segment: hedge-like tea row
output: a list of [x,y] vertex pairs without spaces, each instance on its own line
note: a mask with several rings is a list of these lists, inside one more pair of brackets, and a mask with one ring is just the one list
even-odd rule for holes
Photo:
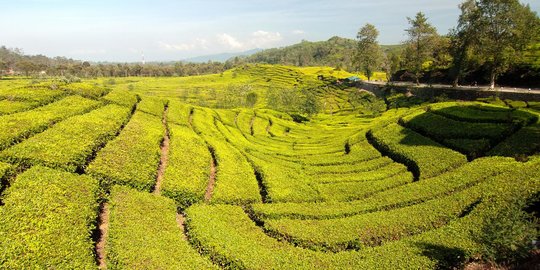
[[324,201],[349,201],[361,199],[382,191],[409,183],[413,182],[413,177],[411,173],[407,171],[403,171],[396,174],[382,179],[362,181],[349,181],[318,184],[313,185],[320,195],[321,199]]
[[265,229],[278,237],[282,237],[293,243],[309,248],[336,251],[341,251],[347,249],[360,249],[366,246],[380,245],[388,241],[395,241],[407,236],[420,233],[443,226],[451,220],[459,217],[480,198],[479,190],[475,189],[457,193],[450,196],[429,201],[415,205],[396,209],[327,220],[295,220],[289,219],[265,220]]
[[353,182],[360,182],[373,181],[388,178],[393,176],[407,171],[407,168],[402,164],[393,162],[383,167],[376,168],[370,171],[347,173],[349,174],[327,174],[315,176],[313,177],[315,178],[313,182],[317,183],[328,184],[336,183]]
[[166,168],[164,178],[162,185],[162,194],[175,200],[182,209],[194,203],[203,200],[209,179],[210,170],[210,166],[212,159],[211,155],[205,142],[189,127],[173,124],[169,124],[170,142],[168,165]]
[[397,124],[391,124],[383,128],[372,130],[367,133],[368,138],[372,144],[384,154],[396,161],[406,165],[415,177],[423,179],[435,176],[455,168],[467,162],[466,156],[449,149],[411,130],[403,127]]
[[[443,227],[376,247],[368,247],[359,252],[355,251],[332,253],[317,252],[295,247],[268,236],[247,216],[239,206],[221,205],[194,205],[187,210],[187,224],[191,242],[204,253],[212,257],[214,261],[229,268],[244,269],[433,269],[439,267],[450,267],[456,262],[464,262],[479,252],[479,248],[471,238],[471,230],[480,230],[484,222],[483,217],[491,215],[497,208],[480,202],[467,216],[449,222]],[[540,173],[536,169],[539,163],[513,166],[512,170],[503,176],[498,177],[496,183],[491,184],[488,190],[483,191],[484,196],[496,196],[502,199],[517,197],[526,198],[540,191]],[[497,204],[504,203],[504,199]]]
[[10,100],[4,99],[6,100],[0,100],[0,115],[7,114],[11,114],[13,113],[25,111],[39,106],[40,105],[38,102],[32,101],[22,101]]
[[253,204],[253,210],[258,219],[276,219],[284,217],[290,218],[309,219],[321,219],[341,217],[404,206],[444,196],[477,184],[520,164],[511,158],[490,157],[477,159],[460,167],[453,171],[439,176],[408,184],[386,191],[375,194],[365,199],[357,201],[340,203],[289,203],[267,204]]
[[79,96],[70,96],[58,101],[33,110],[10,115],[0,116],[0,126],[2,127],[0,131],[0,150],[5,148],[31,135],[42,131],[46,129],[52,124],[59,121],[74,115],[83,113],[93,108],[97,107],[100,103],[92,100],[83,98]]
[[140,111],[156,116],[161,118],[163,115],[164,107],[166,103],[163,99],[157,97],[145,96],[144,96],[138,104],[137,106],[137,110]]
[[105,96],[103,98],[104,100],[115,103],[119,105],[126,106],[130,108],[132,108],[138,101],[138,96],[126,90],[117,89],[110,92]]
[[175,123],[173,124],[183,125],[187,126],[189,124],[189,120],[191,112],[194,109],[191,106],[180,102],[180,101],[173,99],[171,99],[168,104],[168,114],[167,119],[169,123]]
[[128,185],[137,189],[149,191],[154,187],[161,155],[160,146],[164,136],[165,131],[160,117],[136,111],[128,123],[118,136],[97,153],[95,160],[89,164],[86,172],[106,181],[110,184],[117,184]]
[[91,236],[97,215],[98,205],[98,185],[97,181],[87,176],[82,176],[37,166],[21,174],[17,178],[8,190],[4,200],[5,205],[0,208],[0,244],[1,256],[0,263],[2,269],[95,269],[94,246]]
[[533,154],[540,151],[540,122],[522,128],[518,131],[503,141],[488,152],[487,154],[493,156],[505,156],[514,157],[525,156]]
[[260,202],[261,198],[259,193],[259,189],[253,168],[239,150],[221,141],[207,139],[215,154],[217,166],[216,182],[211,202],[232,203],[247,203]]
[[218,120],[218,116],[213,111],[201,109],[194,110],[193,121],[193,128],[200,133],[214,153],[217,169],[215,184],[211,202],[222,203],[231,203],[240,204],[257,202],[261,201],[258,184],[254,170],[244,155],[239,150],[229,143],[220,131],[225,129],[224,125]]
[[539,118],[533,114],[520,110],[513,110],[506,107],[502,107],[487,105],[482,105],[478,103],[465,103],[448,102],[444,103],[438,103],[430,105],[430,112],[459,121],[463,121],[477,123],[516,123],[524,125],[535,121]]
[[476,157],[480,155],[486,151],[491,147],[491,142],[487,139],[466,139],[459,138],[455,139],[443,139],[443,143],[453,149],[472,157]]
[[3,189],[4,181],[8,180],[7,179],[10,175],[10,173],[13,168],[12,164],[0,162],[0,191]]
[[[352,164],[340,164],[329,166],[310,166],[309,169],[310,173],[314,175],[335,175],[357,173],[371,171],[376,169],[383,168],[393,163],[391,159],[387,157],[380,157],[371,160],[355,162]],[[340,158],[336,158],[336,160],[341,160]]]
[[183,237],[182,230],[176,222],[176,208],[173,200],[152,194],[139,192],[126,187],[114,186],[111,193],[109,232],[105,247],[107,265],[108,269],[217,269],[209,260],[200,256]]
[[29,87],[11,88],[0,88],[0,99],[5,99],[15,101],[25,101],[36,102],[37,105],[47,104],[67,94],[63,91],[57,90],[53,90],[50,88],[45,87],[41,87],[27,86]]
[[423,112],[421,111],[402,118],[404,124],[408,127],[428,136],[440,139],[443,138],[455,138],[478,139],[486,138],[495,141],[500,140],[512,133],[515,125],[507,123],[476,123],[456,121],[430,112]]
[[64,90],[70,93],[80,95],[85,97],[94,98],[99,98],[107,94],[110,90],[103,86],[96,83],[92,84],[93,83],[83,82],[79,82],[77,83],[70,83],[60,87],[60,89]]
[[[204,253],[212,257],[215,263],[231,269],[394,269],[398,268],[419,269],[433,268],[436,263],[402,246],[388,250],[365,252],[324,253],[298,248],[269,237],[247,216],[239,206],[223,205],[195,205],[187,210],[187,224],[191,242]],[[369,260],[376,257],[374,261]]]
[[41,164],[55,168],[59,168],[73,172],[78,169],[83,169],[88,159],[93,153],[97,149],[111,139],[128,119],[130,115],[131,108],[128,108],[111,104],[83,115],[75,116],[57,124],[53,127],[22,142],[12,147],[0,152],[0,158],[16,163],[21,163],[28,166],[30,165]]

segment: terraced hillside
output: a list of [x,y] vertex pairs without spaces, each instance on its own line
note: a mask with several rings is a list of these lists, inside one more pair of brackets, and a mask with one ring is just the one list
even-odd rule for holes
[[[30,106],[21,109],[18,103],[2,105],[0,140],[0,175],[2,186],[0,213],[0,268],[11,269],[44,268],[51,269],[302,269],[424,269],[460,267],[481,253],[482,247],[475,237],[489,224],[489,220],[515,203],[516,199],[532,198],[540,193],[540,113],[530,108],[517,109],[478,102],[448,102],[390,110],[377,117],[361,115],[360,108],[346,108],[335,114],[322,113],[303,123],[295,122],[289,114],[267,109],[262,101],[254,108],[223,109],[198,106],[185,102],[172,87],[173,79],[165,79],[160,90],[139,88],[160,81],[140,78],[135,90],[128,90],[125,82],[106,87],[86,82],[76,85],[30,87],[23,85],[4,86],[0,93],[28,98]],[[237,80],[261,80],[260,74],[265,74],[267,83],[288,86],[307,83],[322,84],[314,72],[265,66],[237,71]],[[321,100],[327,95],[343,95],[346,90],[329,88],[326,94],[316,94]],[[183,87],[190,78],[176,81],[176,87]],[[279,79],[271,72],[290,75]],[[347,100],[336,102],[343,107]]]

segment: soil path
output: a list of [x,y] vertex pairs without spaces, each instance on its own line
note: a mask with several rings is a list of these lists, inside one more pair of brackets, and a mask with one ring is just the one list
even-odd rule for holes
[[96,244],[96,252],[98,264],[99,269],[106,269],[106,262],[105,243],[108,235],[109,221],[109,207],[107,203],[103,203],[100,208],[100,211],[98,219],[99,238]]
[[210,167],[210,173],[208,185],[204,197],[206,202],[209,202],[212,196],[214,189],[216,177],[216,164],[214,156],[212,154],[212,157]]
[[165,135],[163,141],[161,145],[161,157],[158,169],[156,180],[156,183],[153,194],[160,194],[161,188],[162,183],[166,167],[167,167],[169,150],[170,142],[170,138],[169,131],[167,125],[167,118],[166,118],[168,110],[168,107],[165,107],[165,109],[163,113],[162,123],[165,130]]
[[177,213],[176,217],[176,221],[182,233],[182,238],[187,241],[188,239],[185,233],[185,226],[184,228],[185,220],[185,216],[183,214],[179,213]]

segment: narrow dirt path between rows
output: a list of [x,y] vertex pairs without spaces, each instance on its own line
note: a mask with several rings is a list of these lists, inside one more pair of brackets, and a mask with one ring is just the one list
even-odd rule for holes
[[213,153],[212,156],[210,167],[210,172],[209,179],[207,187],[204,198],[206,202],[209,202],[213,194],[216,178],[216,171],[217,171],[216,167],[216,163],[215,158]]
[[160,195],[161,187],[164,175],[168,162],[169,149],[170,143],[170,137],[168,128],[167,123],[167,117],[168,107],[165,107],[162,120],[163,126],[165,130],[165,135],[161,145],[161,157],[157,172],[156,183],[153,193]]
[[98,265],[99,269],[106,269],[106,262],[105,243],[108,235],[109,221],[109,213],[110,215],[108,203],[103,203],[100,207],[100,212],[98,218],[98,234],[99,238],[97,242],[96,241],[96,246],[95,250],[96,252]]
[[177,213],[176,216],[176,221],[182,233],[182,239],[188,241],[188,239],[185,230],[185,216],[181,213]]

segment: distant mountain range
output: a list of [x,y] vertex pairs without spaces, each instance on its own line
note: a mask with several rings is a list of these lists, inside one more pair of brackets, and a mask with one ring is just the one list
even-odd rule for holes
[[204,63],[209,61],[216,62],[224,62],[228,60],[229,59],[236,57],[244,57],[252,55],[261,51],[263,50],[261,49],[256,48],[258,49],[254,49],[246,51],[234,53],[224,53],[208,55],[200,56],[185,59],[181,60],[184,62],[199,63]]

